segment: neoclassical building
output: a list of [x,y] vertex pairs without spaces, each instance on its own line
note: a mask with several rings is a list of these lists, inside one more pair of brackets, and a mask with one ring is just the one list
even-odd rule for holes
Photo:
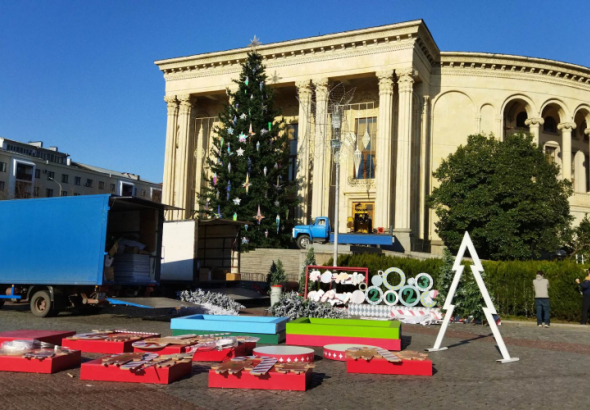
[[[530,132],[552,161],[561,165],[561,177],[573,180],[575,192],[571,198],[571,211],[579,221],[590,208],[589,179],[590,68],[546,59],[499,54],[460,52],[441,52],[424,22],[418,20],[402,23],[257,46],[257,51],[263,55],[269,80],[276,92],[275,100],[282,107],[291,141],[291,176],[299,181],[299,207],[293,211],[304,224],[319,216],[333,216],[335,200],[335,160],[340,162],[340,216],[338,224],[341,232],[367,229],[367,224],[357,222],[370,217],[373,229],[391,230],[404,249],[439,252],[442,244],[435,230],[436,215],[426,206],[426,198],[436,184],[431,175],[443,159],[467,141],[467,135],[481,132],[501,138],[510,133],[522,131]],[[174,219],[192,218],[198,206],[197,195],[206,182],[202,177],[218,112],[227,100],[226,89],[233,87],[250,47],[155,61],[165,77],[166,89],[165,100],[168,108],[163,196],[163,202],[183,208],[170,217]],[[330,142],[334,135],[331,119],[335,106],[341,108],[342,122],[338,133],[342,141],[341,155],[334,157]]]

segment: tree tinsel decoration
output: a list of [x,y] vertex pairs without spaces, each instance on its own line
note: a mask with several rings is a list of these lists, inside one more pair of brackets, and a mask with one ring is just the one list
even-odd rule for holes
[[[210,304],[232,312],[237,315],[241,309],[244,309],[245,307],[224,294],[215,292],[205,291],[199,288],[194,291],[185,290],[178,293],[178,296],[181,301],[198,304]],[[219,313],[211,313],[214,314],[221,314]]]
[[348,318],[348,312],[341,308],[334,308],[328,303],[323,303],[307,300],[297,294],[297,292],[291,292],[282,294],[279,301],[269,309],[272,315],[276,317],[288,317],[292,320],[302,317],[317,318]]

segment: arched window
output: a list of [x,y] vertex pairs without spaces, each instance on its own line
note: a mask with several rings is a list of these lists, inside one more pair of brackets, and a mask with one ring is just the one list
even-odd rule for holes
[[557,124],[554,118],[550,116],[546,116],[544,120],[543,130],[546,132],[550,132],[555,133],[557,132]]
[[527,126],[525,123],[528,117],[526,111],[523,111],[518,114],[516,118],[516,128],[527,128]]

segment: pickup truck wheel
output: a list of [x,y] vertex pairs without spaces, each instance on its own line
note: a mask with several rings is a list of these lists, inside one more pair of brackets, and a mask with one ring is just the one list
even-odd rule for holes
[[40,290],[35,293],[32,297],[30,303],[30,307],[31,311],[35,316],[43,318],[50,316],[55,313],[52,309],[52,304],[50,296],[48,291],[44,290]]
[[310,243],[310,239],[308,235],[300,235],[297,239],[297,244],[300,249],[306,249],[309,247]]

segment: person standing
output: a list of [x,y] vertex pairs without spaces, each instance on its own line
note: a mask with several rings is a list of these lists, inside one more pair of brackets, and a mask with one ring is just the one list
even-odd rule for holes
[[535,293],[535,302],[537,317],[537,323],[538,327],[550,327],[550,305],[548,292],[549,284],[548,280],[544,276],[544,272],[539,270],[536,275],[536,279],[533,282]]
[[583,295],[582,308],[582,315],[581,324],[584,325],[587,323],[588,316],[588,312],[590,309],[590,269],[588,269],[586,277],[583,282],[576,278],[576,282],[579,286],[581,290]]

